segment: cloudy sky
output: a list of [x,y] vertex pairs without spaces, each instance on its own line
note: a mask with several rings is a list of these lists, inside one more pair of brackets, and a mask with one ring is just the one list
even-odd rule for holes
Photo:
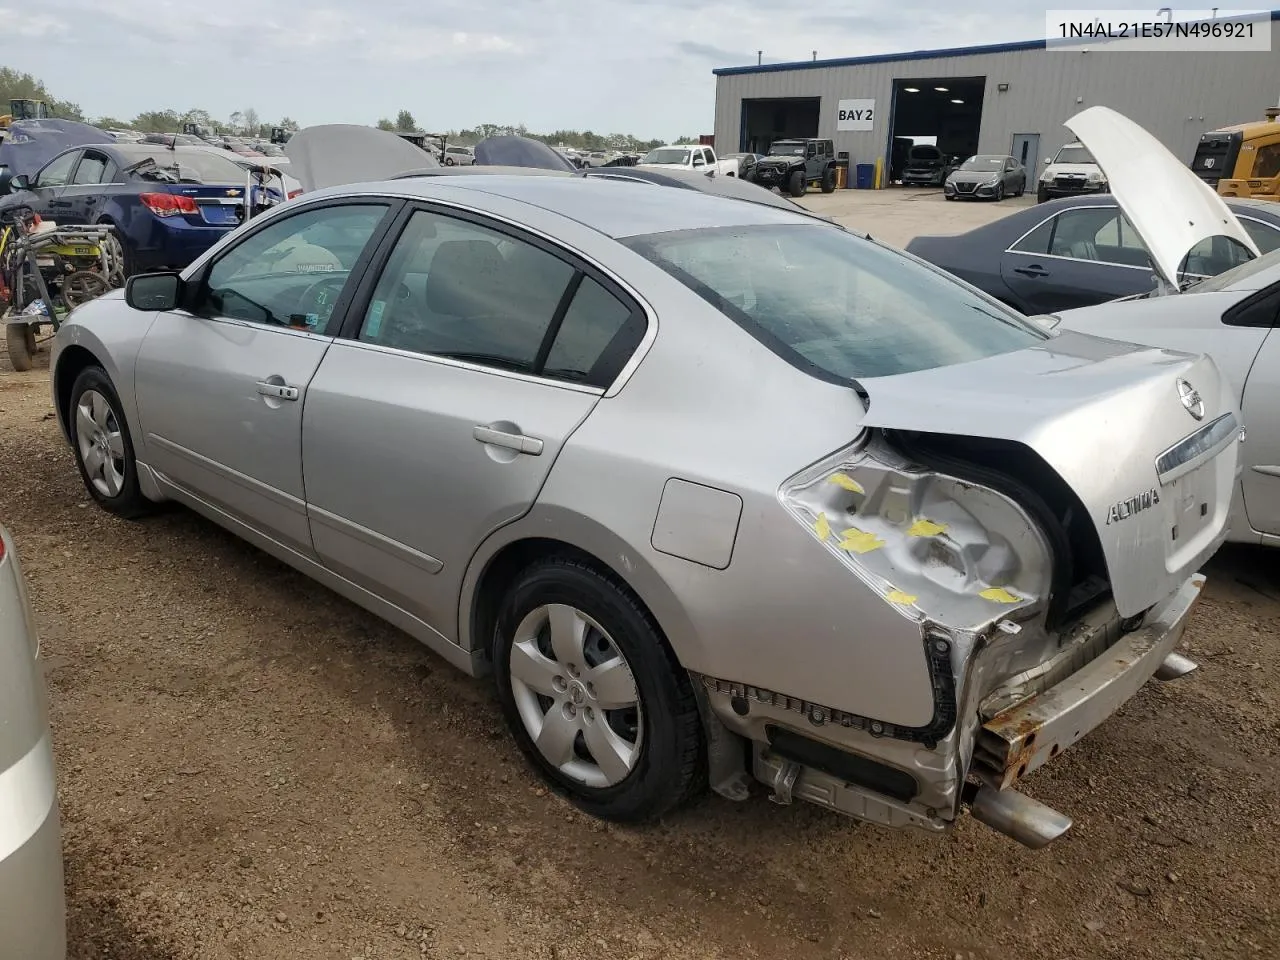
[[41,77],[54,96],[79,103],[88,116],[132,117],[142,110],[203,108],[219,119],[252,106],[265,121],[288,115],[304,125],[326,122],[372,123],[405,107],[427,129],[457,129],[481,123],[526,124],[531,130],[582,129],[664,138],[711,131],[714,111],[713,67],[754,63],[761,48],[766,62],[861,55],[1043,37],[1045,9],[1072,5],[989,2],[949,5],[923,0],[804,0],[794,5],[774,0],[215,0],[43,0],[33,7],[0,9],[6,41],[0,63]]

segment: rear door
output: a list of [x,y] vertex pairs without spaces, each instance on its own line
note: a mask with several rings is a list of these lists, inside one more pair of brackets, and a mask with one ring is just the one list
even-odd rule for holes
[[[1273,286],[1247,298],[1222,318],[1229,327],[1261,327],[1267,330],[1266,337],[1250,368],[1241,399],[1241,405],[1248,431],[1247,441],[1240,450],[1244,461],[1241,479],[1246,513],[1250,526],[1261,533],[1280,538],[1280,418],[1275,415],[1280,406],[1280,304],[1280,285]],[[1249,332],[1237,329],[1224,330],[1224,336]]]
[[1026,313],[1044,313],[1092,305],[1116,298],[1149,291],[1154,286],[1154,275],[1144,244],[1116,205],[1075,207],[1056,213],[1019,238],[1001,255],[1000,276]]
[[87,224],[96,222],[103,196],[103,184],[112,182],[116,174],[116,164],[102,151],[86,148],[81,157],[59,199],[60,208],[67,223]]
[[457,598],[466,564],[486,535],[523,515],[532,506],[563,444],[592,409],[638,344],[646,327],[645,314],[611,282],[576,257],[548,243],[479,216],[423,205],[412,210],[362,287],[343,337],[330,349],[309,388],[302,438],[307,502],[314,544],[320,559],[334,571],[423,620],[448,637],[456,636]]

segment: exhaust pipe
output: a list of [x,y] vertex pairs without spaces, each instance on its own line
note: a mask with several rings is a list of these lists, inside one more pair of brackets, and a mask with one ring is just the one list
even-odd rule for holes
[[1162,662],[1154,675],[1157,680],[1166,682],[1178,679],[1198,669],[1198,664],[1190,659],[1178,653],[1170,653]]
[[1032,849],[1041,849],[1068,831],[1072,824],[1071,818],[1015,790],[997,790],[982,784],[971,801],[970,813],[980,822]]

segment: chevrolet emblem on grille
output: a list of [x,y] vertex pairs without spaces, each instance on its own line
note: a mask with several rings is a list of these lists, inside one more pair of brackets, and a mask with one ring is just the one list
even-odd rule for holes
[[235,188],[226,190],[226,195],[233,197],[240,196],[242,192],[241,190]]

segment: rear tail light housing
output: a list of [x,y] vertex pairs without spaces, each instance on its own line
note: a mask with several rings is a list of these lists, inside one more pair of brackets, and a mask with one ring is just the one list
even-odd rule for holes
[[199,214],[199,208],[194,199],[188,196],[165,193],[141,193],[140,198],[141,202],[155,215],[159,217],[167,217]]
[[303,190],[300,188],[287,192],[287,199],[291,200],[302,194]]

